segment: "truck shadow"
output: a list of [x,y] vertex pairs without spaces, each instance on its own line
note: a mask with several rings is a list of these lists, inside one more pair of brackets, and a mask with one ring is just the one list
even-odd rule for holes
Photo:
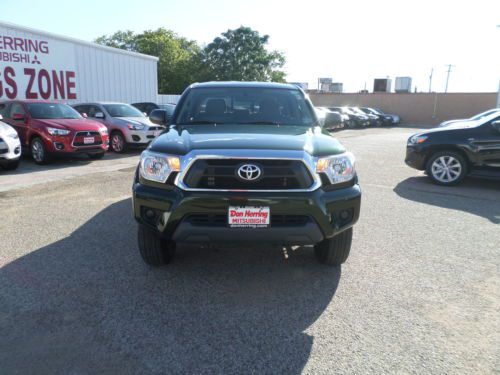
[[394,192],[403,198],[417,202],[470,213],[487,219],[496,224],[500,224],[500,182],[475,178],[466,178],[459,186],[447,187],[435,185],[425,176],[419,177],[411,177],[401,182],[394,188]]
[[332,300],[340,280],[341,270],[317,264],[311,251],[306,249],[294,252],[288,261],[284,261],[279,250],[260,248],[211,250],[196,248],[181,248],[175,261],[165,268],[152,269],[143,264],[136,247],[136,225],[130,213],[131,201],[127,199],[111,205],[96,215],[66,238],[34,251],[0,268],[0,327],[3,337],[0,341],[0,361],[4,373],[106,373],[110,372],[131,373],[277,373],[300,374],[311,353],[313,338],[305,332],[321,315]]

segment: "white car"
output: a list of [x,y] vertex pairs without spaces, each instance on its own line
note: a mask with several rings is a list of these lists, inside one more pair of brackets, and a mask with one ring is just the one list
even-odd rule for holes
[[[12,170],[18,167],[21,154],[21,146],[18,134],[13,128],[4,122],[0,121],[0,166],[7,170]],[[2,120],[2,116],[0,114],[0,120]]]

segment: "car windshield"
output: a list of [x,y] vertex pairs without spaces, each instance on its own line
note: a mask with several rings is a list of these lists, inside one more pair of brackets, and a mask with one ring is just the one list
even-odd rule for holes
[[471,120],[479,120],[485,117],[489,116],[493,114],[498,113],[500,114],[500,109],[492,109],[476,115],[472,117],[471,116]]
[[353,115],[356,114],[352,109],[346,107],[342,107],[342,109],[341,107],[342,113]]
[[318,124],[311,105],[302,92],[294,89],[243,87],[222,87],[218,88],[197,88],[191,89],[183,100],[180,109],[174,122],[180,125],[199,124],[258,124],[281,125],[313,126]]
[[67,104],[57,103],[28,103],[27,107],[31,117],[37,119],[81,119],[82,117],[78,112]]
[[136,108],[130,105],[126,104],[105,104],[104,107],[111,117],[145,117],[143,113],[139,110]]
[[365,114],[363,111],[356,107],[352,107],[351,109],[354,113],[362,115],[366,115]]

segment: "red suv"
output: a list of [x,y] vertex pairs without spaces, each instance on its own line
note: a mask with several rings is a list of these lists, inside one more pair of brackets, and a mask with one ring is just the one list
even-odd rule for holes
[[86,154],[93,159],[99,159],[103,157],[109,145],[109,139],[107,129],[104,125],[83,117],[69,105],[56,102],[21,100],[17,100],[0,103],[0,113],[5,117],[3,121],[15,128],[20,138],[22,147],[30,149],[32,157],[37,164],[43,164],[49,161],[51,156],[55,154],[65,155],[80,154]]

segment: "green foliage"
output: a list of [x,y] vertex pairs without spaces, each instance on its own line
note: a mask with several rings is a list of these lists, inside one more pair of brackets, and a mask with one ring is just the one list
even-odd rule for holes
[[272,81],[283,82],[286,74],[278,69],[284,67],[285,59],[283,54],[276,51],[268,52],[265,47],[268,42],[269,35],[260,36],[258,32],[246,27],[241,26],[240,28],[222,33],[220,37],[215,38],[213,42],[206,46],[203,52],[203,60],[214,80],[258,81]]
[[131,31],[119,31],[109,36],[101,36],[94,41],[99,44],[154,56],[159,57],[158,74],[158,89],[160,94],[174,94],[181,93],[190,83],[213,80],[264,81],[285,82],[285,73],[279,69],[285,64],[285,59],[282,53],[275,51],[268,52],[265,47],[269,39],[267,35],[261,36],[255,31],[247,27],[241,27],[235,30],[228,30],[202,50],[196,42],[178,36],[173,32],[164,28],[135,34]]

